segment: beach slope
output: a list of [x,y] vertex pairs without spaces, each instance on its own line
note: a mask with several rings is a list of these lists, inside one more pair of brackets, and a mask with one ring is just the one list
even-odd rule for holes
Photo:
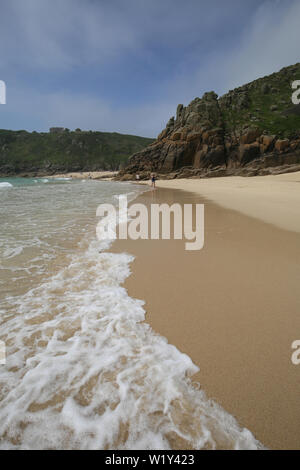
[[130,295],[146,301],[147,322],[181,351],[189,355],[201,371],[194,377],[207,394],[237,418],[238,422],[252,431],[257,439],[269,448],[278,449],[299,448],[300,424],[299,398],[300,394],[299,370],[291,361],[291,343],[298,338],[300,329],[300,298],[299,294],[300,272],[300,173],[254,178],[219,178],[215,179],[158,181],[158,190],[144,193],[137,201],[148,205],[152,203],[205,203],[205,243],[202,251],[185,251],[184,240],[119,240],[114,244],[113,251],[126,251],[135,255],[131,274],[125,285]]

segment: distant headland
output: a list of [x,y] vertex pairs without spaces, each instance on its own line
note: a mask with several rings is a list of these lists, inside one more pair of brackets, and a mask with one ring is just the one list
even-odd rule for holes
[[51,127],[49,132],[28,132],[24,130],[17,131],[5,130],[0,130],[0,176],[39,176],[78,171],[115,171],[125,166],[130,155],[139,151],[151,143],[154,139],[124,134],[89,131],[84,131],[78,128],[74,131],[61,127]]

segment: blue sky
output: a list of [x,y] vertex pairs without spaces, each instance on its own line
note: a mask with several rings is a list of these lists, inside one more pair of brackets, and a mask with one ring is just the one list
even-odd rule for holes
[[153,137],[159,133],[175,110],[178,103],[188,104],[194,97],[201,96],[206,91],[214,90],[220,95],[232,88],[278,70],[283,67],[300,61],[300,0],[292,0],[73,0],[0,0],[0,79],[7,83],[7,105],[0,105],[0,128],[45,131],[52,126],[120,132]]

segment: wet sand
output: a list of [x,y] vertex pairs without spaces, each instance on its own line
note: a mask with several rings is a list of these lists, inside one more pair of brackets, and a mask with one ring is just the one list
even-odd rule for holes
[[[112,246],[115,252],[125,251],[136,255],[132,267],[132,274],[127,280],[125,286],[131,296],[145,300],[146,320],[154,330],[164,336],[181,351],[189,355],[201,371],[193,377],[207,393],[227,411],[236,417],[241,426],[247,427],[265,446],[275,449],[300,449],[300,367],[291,363],[291,343],[300,337],[300,235],[295,231],[281,229],[272,224],[220,206],[194,193],[170,188],[147,192],[134,201],[149,204],[153,202],[205,203],[205,245],[201,251],[186,251],[182,240],[119,240]],[[157,184],[175,184],[175,181],[164,181]],[[177,184],[184,184],[182,179]]]

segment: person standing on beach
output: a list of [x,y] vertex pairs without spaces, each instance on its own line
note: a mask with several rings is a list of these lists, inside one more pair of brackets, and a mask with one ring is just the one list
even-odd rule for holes
[[154,174],[152,172],[151,177],[151,187],[155,188],[156,187],[155,182],[156,184],[156,178]]

